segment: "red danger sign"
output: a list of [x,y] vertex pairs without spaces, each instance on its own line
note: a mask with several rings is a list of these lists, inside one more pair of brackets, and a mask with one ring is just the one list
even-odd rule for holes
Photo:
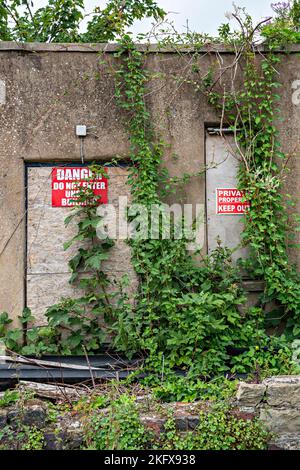
[[216,188],[216,214],[231,215],[239,215],[244,213],[247,208],[249,208],[250,204],[249,202],[242,201],[244,197],[244,192],[240,191],[235,188]]
[[[95,176],[93,180],[86,181],[93,176],[88,167],[58,167],[52,169],[52,207],[72,207],[76,205],[76,196],[79,186],[83,187],[86,186],[92,188],[96,196],[101,196],[101,200],[99,197],[99,204],[104,204],[108,202],[108,196],[107,191],[108,183],[106,178],[101,175]],[[106,167],[104,171],[107,171]]]

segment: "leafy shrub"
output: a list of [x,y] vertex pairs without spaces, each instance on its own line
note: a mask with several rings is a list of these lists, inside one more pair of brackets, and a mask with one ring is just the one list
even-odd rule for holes
[[258,420],[245,420],[237,417],[232,414],[229,409],[223,408],[219,409],[217,408],[209,412],[201,412],[199,416],[200,420],[198,425],[195,431],[186,433],[185,435],[181,434],[176,430],[174,418],[170,417],[165,426],[165,432],[161,439],[160,448],[166,450],[262,450],[266,449],[271,436]]
[[200,412],[198,425],[195,430],[184,433],[178,431],[172,410],[167,411],[168,415],[163,430],[159,435],[152,433],[141,424],[139,416],[139,410],[135,400],[124,393],[116,400],[112,402],[109,408],[105,413],[95,413],[85,424],[85,448],[97,450],[137,450],[146,449],[179,450],[262,450],[266,448],[271,436],[265,429],[262,423],[257,420],[246,420],[234,415],[228,406],[223,404],[215,405],[209,412]]
[[5,426],[4,428],[0,430],[0,450],[43,450],[45,444],[45,440],[43,432],[34,426],[30,426],[19,424],[17,428],[13,428],[9,426]]
[[292,2],[279,2],[271,4],[272,8],[275,13],[275,17],[262,27],[262,34],[268,42],[278,46],[284,46],[290,43],[294,44],[300,42],[300,4],[299,0],[295,0]]
[[175,374],[165,377],[163,382],[157,378],[150,376],[145,379],[145,382],[152,385],[152,390],[155,397],[165,402],[172,402],[176,401],[183,402],[192,402],[196,400],[228,400],[235,395],[236,389],[236,381],[232,380],[233,381],[228,380],[223,377],[219,377],[218,380],[207,382],[199,380],[192,380],[187,377],[181,377]]
[[116,400],[112,402],[108,414],[98,413],[93,414],[86,427],[86,441],[88,449],[101,450],[140,450],[146,448],[151,438],[149,433],[140,422],[139,415],[136,406],[134,397],[123,394]]
[[20,396],[20,393],[16,390],[7,390],[3,393],[5,394],[0,398],[0,408],[9,406],[15,403],[19,400]]

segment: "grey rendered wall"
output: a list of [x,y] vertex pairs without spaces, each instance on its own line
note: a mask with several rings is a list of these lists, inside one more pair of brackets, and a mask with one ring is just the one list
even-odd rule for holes
[[[25,247],[25,207],[24,162],[79,162],[79,141],[74,132],[75,124],[94,126],[98,138],[90,137],[86,139],[86,160],[106,161],[117,155],[128,158],[129,150],[128,137],[124,127],[123,116],[114,100],[114,85],[106,67],[99,65],[99,51],[105,49],[107,61],[114,61],[113,52],[115,46],[65,45],[0,43],[0,83],[4,82],[6,95],[3,101],[3,84],[1,89],[0,110],[0,222],[0,311],[7,310],[15,319],[24,305]],[[184,82],[179,86],[171,76],[182,73],[186,64],[185,59],[169,51],[157,53],[153,50],[147,57],[147,67],[158,73],[156,79],[151,80],[147,97],[148,103],[156,129],[170,146],[166,149],[165,162],[172,176],[196,172],[205,165],[205,124],[218,123],[219,118],[208,105],[205,98],[190,85]],[[284,122],[281,129],[282,139],[287,150],[297,148],[300,117],[300,108],[291,103],[291,84],[300,75],[299,58],[295,52],[283,58],[281,79],[284,85],[281,89]],[[179,201],[191,203],[205,203],[205,179],[204,175],[192,178],[183,192],[176,195]],[[290,163],[291,171],[286,180],[288,191],[294,195],[299,193],[299,159],[292,159]],[[200,75],[205,74],[216,55],[210,55],[205,52],[199,63],[201,68]],[[220,49],[225,62],[230,60],[231,56]],[[299,261],[299,255],[292,251],[291,260]]]

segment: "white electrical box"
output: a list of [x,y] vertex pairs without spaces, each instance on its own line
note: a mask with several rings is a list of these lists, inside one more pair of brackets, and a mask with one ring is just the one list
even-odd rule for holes
[[76,135],[79,137],[85,137],[87,134],[87,129],[86,125],[76,125]]

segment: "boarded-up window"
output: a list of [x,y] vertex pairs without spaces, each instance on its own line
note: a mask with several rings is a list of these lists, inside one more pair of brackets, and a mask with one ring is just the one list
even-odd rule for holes
[[[67,261],[76,253],[78,245],[64,251],[63,244],[76,234],[76,222],[72,223],[65,229],[64,219],[70,212],[71,208],[57,207],[52,207],[51,192],[51,181],[52,171],[55,166],[31,164],[27,166],[27,271],[26,275],[27,285],[27,305],[38,320],[39,325],[46,323],[44,314],[47,307],[56,303],[63,297],[78,297],[84,293],[80,289],[69,284],[70,274]],[[130,293],[137,289],[137,279],[131,263],[131,253],[130,248],[124,240],[116,240],[115,245],[110,251],[109,260],[105,261],[103,267],[114,285],[125,274],[129,275],[130,282],[128,288]],[[108,202],[114,205],[118,214],[119,196],[127,196],[130,203],[130,188],[127,183],[128,169],[124,167],[108,167]]]

